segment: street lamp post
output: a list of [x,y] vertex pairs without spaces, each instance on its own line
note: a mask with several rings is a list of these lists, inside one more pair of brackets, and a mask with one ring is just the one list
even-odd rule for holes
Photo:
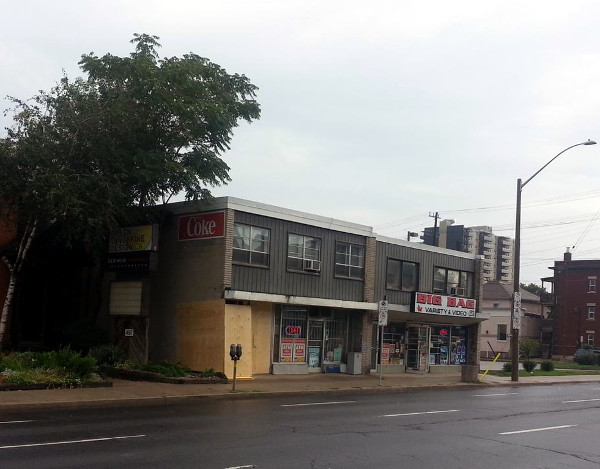
[[511,381],[518,381],[519,349],[519,331],[520,325],[514,322],[520,323],[520,241],[521,219],[521,194],[523,187],[531,181],[536,176],[559,156],[568,150],[577,146],[584,145],[595,145],[596,142],[588,139],[587,141],[570,146],[563,150],[555,156],[523,183],[521,179],[517,179],[516,216],[514,254],[513,260],[514,264],[514,283],[513,304],[511,310],[511,327],[512,331],[511,340]]

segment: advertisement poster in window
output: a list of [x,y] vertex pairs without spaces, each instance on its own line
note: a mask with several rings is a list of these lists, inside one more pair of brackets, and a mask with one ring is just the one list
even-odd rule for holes
[[320,359],[321,351],[320,347],[309,347],[308,366],[311,367],[315,368],[320,366]]
[[294,339],[294,362],[305,362],[306,360],[306,343],[305,339]]
[[293,339],[281,339],[280,360],[283,362],[292,362],[293,358],[293,345],[294,347]]

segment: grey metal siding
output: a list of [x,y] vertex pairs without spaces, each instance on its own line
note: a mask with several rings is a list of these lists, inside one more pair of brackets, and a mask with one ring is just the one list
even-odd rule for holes
[[[274,294],[355,301],[363,301],[364,281],[335,277],[335,242],[340,241],[365,246],[365,237],[258,215],[235,211],[235,222],[270,229],[270,268],[262,268],[237,264],[233,264],[232,281],[231,289],[235,290]],[[289,233],[316,237],[321,239],[321,270],[319,274],[291,272],[287,271],[287,243]]]
[[417,249],[407,247],[378,241],[376,251],[375,282],[375,300],[378,301],[385,295],[390,303],[397,304],[410,304],[411,296],[411,292],[402,292],[394,290],[386,290],[386,275],[387,259],[390,258],[418,263],[419,267],[419,283],[418,287],[419,291],[428,292],[433,292],[433,273],[435,267],[442,267],[475,273],[475,260],[471,259]]

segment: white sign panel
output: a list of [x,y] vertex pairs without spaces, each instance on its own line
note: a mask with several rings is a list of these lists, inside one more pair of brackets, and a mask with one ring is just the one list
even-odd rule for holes
[[519,330],[521,326],[521,319],[522,315],[521,308],[521,292],[514,292],[513,317],[513,323],[512,328]]
[[476,300],[473,299],[435,294],[415,292],[414,297],[414,302],[413,306],[416,313],[430,314],[458,317],[476,318]]
[[378,325],[381,326],[386,326],[388,322],[388,304],[386,300],[383,300],[379,302],[378,308],[379,316]]

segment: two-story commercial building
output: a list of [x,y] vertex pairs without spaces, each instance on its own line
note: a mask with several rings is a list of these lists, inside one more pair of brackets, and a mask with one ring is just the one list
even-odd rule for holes
[[[378,236],[367,226],[230,197],[199,203],[168,204],[160,229],[134,226],[112,236],[109,266],[113,271],[107,281],[108,312],[115,340],[135,360],[165,360],[182,363],[194,369],[212,368],[231,375],[230,344],[242,344],[243,356],[238,365],[238,376],[323,372],[368,373],[382,365],[384,373],[460,371],[461,365],[478,363],[479,304],[481,285],[480,259],[475,255]],[[383,300],[387,303],[387,325],[380,328],[378,311]]]

